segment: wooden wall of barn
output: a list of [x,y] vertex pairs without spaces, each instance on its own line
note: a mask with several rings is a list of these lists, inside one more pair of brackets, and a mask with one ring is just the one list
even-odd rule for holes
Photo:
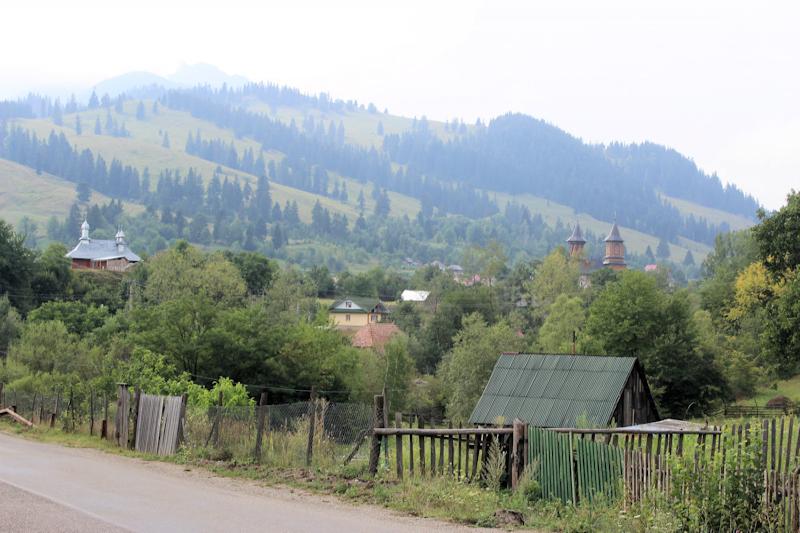
[[642,372],[638,365],[635,365],[625,385],[614,413],[613,418],[617,426],[627,426],[658,421],[659,417],[644,381]]

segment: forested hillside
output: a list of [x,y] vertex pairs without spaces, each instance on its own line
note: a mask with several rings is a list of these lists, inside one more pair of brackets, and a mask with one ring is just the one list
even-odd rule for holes
[[[679,153],[654,144],[591,146],[551,125],[524,115],[504,115],[484,124],[396,117],[374,106],[304,94],[291,88],[251,83],[237,89],[168,89],[151,86],[114,97],[95,94],[85,103],[72,99],[66,103],[34,95],[19,101],[0,103],[0,157],[75,184],[77,191],[72,216],[91,207],[85,189],[147,207],[144,212],[126,211],[123,216],[139,249],[153,253],[179,237],[203,245],[259,250],[301,265],[324,263],[334,270],[404,262],[461,261],[466,249],[498,241],[513,260],[542,256],[564,240],[579,215],[590,229],[587,250],[595,260],[601,253],[599,243],[611,221],[617,219],[626,237],[631,264],[639,265],[659,259],[682,263],[688,251],[700,259],[709,251],[718,233],[750,225],[758,206],[754,199],[706,174]],[[48,223],[47,238],[68,240],[70,220],[58,217]],[[112,231],[99,219],[98,230]]]

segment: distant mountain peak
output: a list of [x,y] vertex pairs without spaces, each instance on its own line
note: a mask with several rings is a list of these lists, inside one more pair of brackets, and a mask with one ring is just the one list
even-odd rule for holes
[[189,64],[183,63],[174,73],[166,76],[161,76],[148,71],[132,71],[101,81],[95,85],[94,89],[99,96],[108,93],[112,98],[122,93],[130,93],[140,89],[156,86],[160,86],[166,89],[187,88],[202,85],[218,88],[225,84],[229,87],[240,87],[250,82],[247,78],[237,75],[229,75],[217,67],[206,63]]

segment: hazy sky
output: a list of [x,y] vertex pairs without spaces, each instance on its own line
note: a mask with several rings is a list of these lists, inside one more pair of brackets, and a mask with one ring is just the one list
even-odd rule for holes
[[294,1],[281,3],[229,1],[155,2],[40,2],[29,0],[4,4],[0,41],[0,97],[64,86],[77,89],[130,70],[149,70],[163,75],[173,72],[181,62],[214,64],[229,73],[375,104],[394,113],[444,119],[458,117],[470,122],[514,110],[540,117],[590,142],[650,140],[670,146],[693,158],[700,167],[740,186],[772,209],[781,206],[790,187],[800,188],[800,35],[797,29],[800,1],[737,3],[727,0],[645,2],[579,1],[522,2],[440,1],[364,2]]

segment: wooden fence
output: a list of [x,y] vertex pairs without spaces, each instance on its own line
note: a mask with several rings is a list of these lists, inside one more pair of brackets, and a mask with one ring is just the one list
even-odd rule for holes
[[409,422],[405,428],[401,412],[395,414],[394,427],[390,427],[385,412],[385,399],[381,394],[374,398],[373,416],[374,424],[370,441],[369,473],[377,474],[382,446],[388,463],[388,445],[393,441],[395,461],[394,468],[398,479],[403,479],[405,475],[416,476],[450,476],[458,480],[474,481],[486,478],[489,460],[493,447],[503,460],[502,483],[515,487],[526,463],[526,432],[521,421],[515,421],[514,427],[472,428],[453,427],[443,428],[425,428],[423,421]]

